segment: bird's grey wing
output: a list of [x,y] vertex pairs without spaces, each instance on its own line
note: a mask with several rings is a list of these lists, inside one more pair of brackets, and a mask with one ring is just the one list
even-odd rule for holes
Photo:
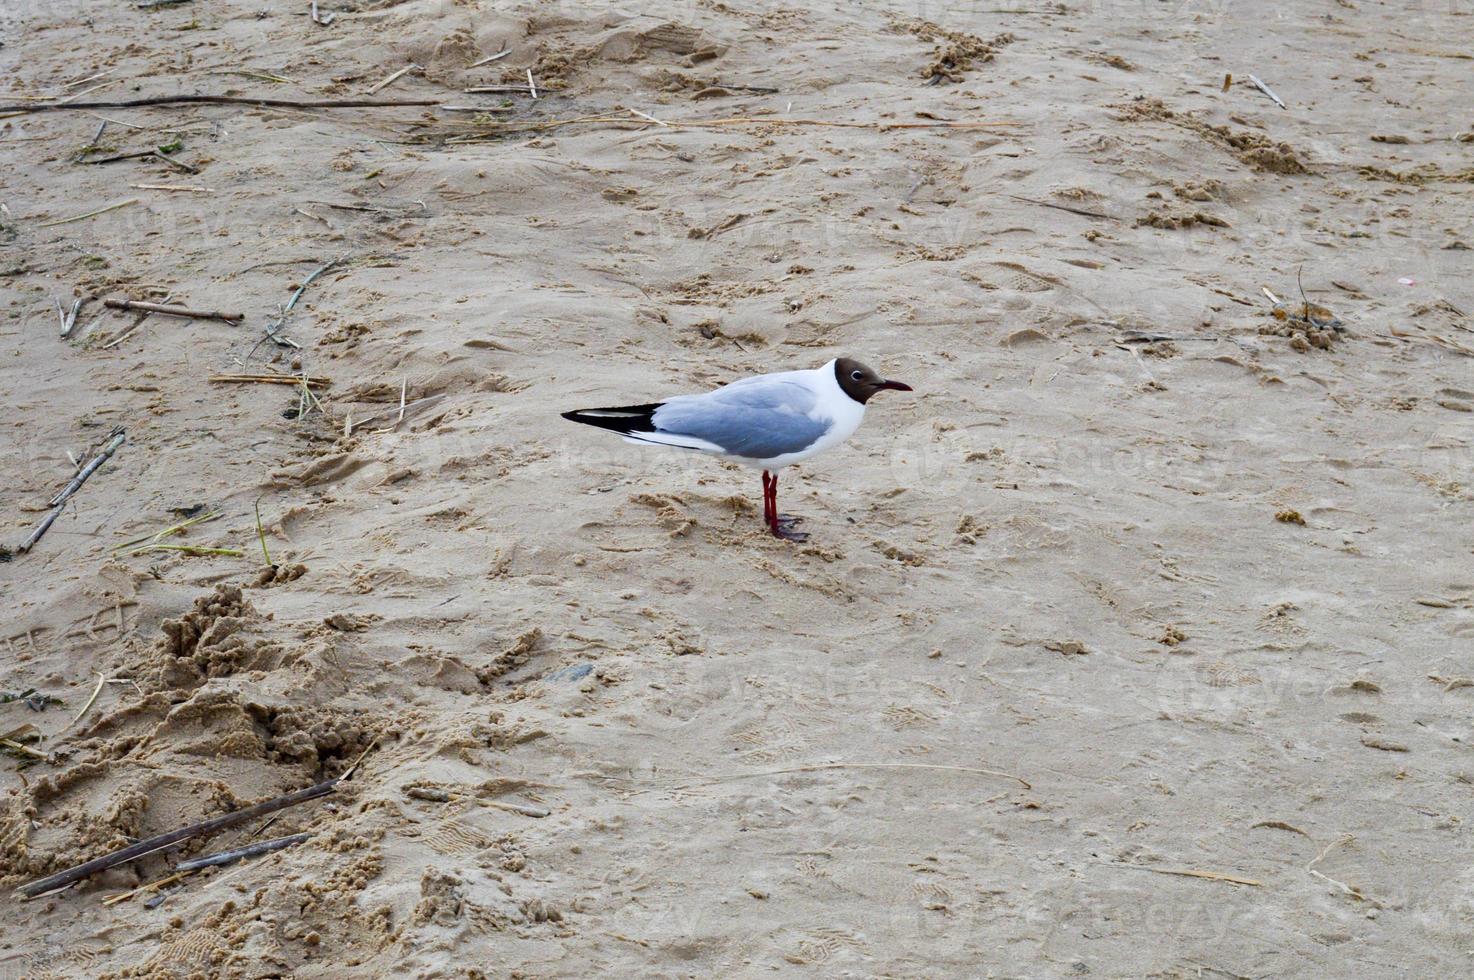
[[768,459],[805,449],[827,432],[832,423],[829,419],[811,417],[818,397],[807,386],[787,381],[752,383],[760,378],[748,382],[731,385],[703,395],[681,396],[668,400],[654,413],[653,420],[657,431],[699,439],[717,446],[729,454],[754,459]]

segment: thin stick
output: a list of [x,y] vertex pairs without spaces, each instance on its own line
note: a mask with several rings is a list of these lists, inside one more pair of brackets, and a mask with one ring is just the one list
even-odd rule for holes
[[342,263],[343,259],[334,259],[310,273],[294,293],[286,307],[286,311],[290,312],[305,291],[307,287],[321,275]]
[[96,118],[103,120],[113,125],[120,125],[135,130],[142,130],[148,127],[135,124],[124,121],[101,116],[94,113],[88,113]]
[[[389,413],[393,409],[376,413],[356,422],[349,419],[345,421],[344,437],[349,436],[355,431]],[[422,398],[402,406],[401,411],[406,413],[444,400],[446,395],[438,394]]]
[[0,745],[8,749],[25,754],[44,761],[52,761],[51,755],[24,744],[12,740],[8,738],[0,738]]
[[106,682],[106,676],[99,672],[97,685],[88,700],[70,721],[52,737],[57,737],[73,727],[90,709],[97,699]]
[[248,808],[234,811],[149,838],[103,856],[38,880],[18,889],[19,894],[28,899],[70,884],[100,872],[137,859],[149,853],[250,821],[268,814],[333,793],[342,777],[337,777],[290,794],[283,795]]
[[147,155],[163,162],[174,168],[190,174],[197,174],[200,172],[198,168],[178,160],[157,150],[153,150]]
[[218,556],[243,557],[243,552],[238,549],[209,547],[192,545],[183,545],[156,543],[141,546],[122,553],[119,557],[126,557],[149,551],[175,551],[198,556]]
[[1019,124],[1012,121],[939,121],[917,122],[875,122],[813,119],[805,118],[732,117],[712,120],[672,120],[669,125],[696,127],[717,127],[743,125],[764,125],[809,126],[870,129],[881,131],[896,129],[958,129],[963,130],[1014,126]]
[[1438,335],[1432,334],[1420,335],[1398,330],[1395,326],[1389,328],[1389,333],[1395,337],[1410,340],[1419,340],[1439,346],[1446,349],[1456,351],[1467,356],[1474,356],[1474,349]]
[[528,86],[522,85],[487,85],[483,86],[474,86],[462,90],[467,94],[517,94],[521,93],[530,94],[536,90]]
[[511,54],[511,50],[503,41],[504,47],[495,54],[489,56],[481,59],[468,66],[468,68],[476,68],[501,59]]
[[37,228],[47,228],[83,220],[138,203],[139,199],[131,198],[90,212],[38,224]]
[[[113,348],[132,335],[148,318],[151,314],[146,311],[139,315],[125,331],[113,339],[102,345],[101,350],[107,350]],[[163,298],[162,302],[167,302],[174,295],[170,293]]]
[[779,92],[779,89],[774,87],[731,84],[718,81],[711,87],[719,88],[731,91],[745,91],[760,94],[775,94]]
[[[288,338],[279,336],[277,332],[285,322],[288,316],[309,285],[321,275],[343,263],[345,259],[337,258],[321,266],[308,275],[290,298],[276,321],[267,325],[265,331],[268,338],[281,347],[289,346],[300,349],[300,345]],[[253,346],[251,354],[256,350]]]
[[274,567],[268,552],[260,515],[259,504],[259,497],[255,502],[255,514],[257,531],[265,563],[269,568]]
[[74,161],[80,161],[82,157],[99,145],[103,134],[108,126],[108,120],[103,119],[89,142],[82,147],[74,157]]
[[1316,870],[1315,865],[1325,858],[1333,849],[1355,841],[1354,835],[1344,834],[1323,848],[1318,855],[1307,864],[1306,869],[1311,875],[1327,882],[1337,887],[1350,896],[1360,901],[1366,901],[1375,907],[1382,908],[1381,903],[1367,895],[1358,888]]
[[144,542],[157,542],[167,537],[180,533],[184,530],[195,525],[218,519],[221,515],[220,510],[200,515],[170,526],[151,534],[138,537],[114,546],[114,552],[119,551]]
[[309,833],[301,833],[293,835],[262,841],[195,859],[180,862],[177,867],[180,872],[189,872],[208,867],[228,864],[240,859],[270,853],[309,840],[313,835]]
[[103,158],[91,159],[79,159],[75,162],[92,165],[111,163],[135,159],[156,158],[177,169],[190,174],[199,174],[198,168],[174,159],[168,155],[162,153],[155,149],[126,153]]
[[410,72],[422,68],[419,65],[412,63],[400,69],[374,85],[367,90],[369,94],[375,93],[386,87],[405,75]]
[[[102,904],[109,907],[144,893],[157,890],[165,886],[190,876],[192,871],[180,871],[140,886],[128,892],[117,894],[103,900]],[[182,2],[182,0],[175,0],[175,2]]]
[[346,781],[351,778],[361,764],[372,751],[378,747],[379,743],[379,737],[376,737],[370,744],[337,779]]
[[[692,785],[712,785],[720,782],[794,773],[843,769],[916,769],[961,772],[994,776],[1015,780],[1028,790],[1033,786],[1022,778],[1013,774],[991,769],[920,763],[825,763],[736,774],[711,780],[705,783]],[[689,787],[683,786],[676,789],[684,789]]]
[[211,375],[208,380],[217,383],[259,383],[296,385],[300,384],[312,387],[324,387],[331,384],[330,379],[323,377],[296,375],[257,375],[236,374],[232,375]]
[[98,84],[61,99],[58,104],[69,103],[83,96],[99,90],[117,83],[121,79],[112,79]]
[[[770,117],[733,117],[708,120],[666,120],[668,126],[674,128],[717,128],[752,125],[781,126],[809,126],[866,129],[881,132],[910,129],[938,129],[971,130],[1017,126],[1016,121],[984,121],[873,122]],[[540,121],[492,121],[485,133],[464,134],[473,137],[493,134],[499,131],[515,131],[522,130],[539,131],[580,124],[588,125],[607,124],[644,125],[621,115],[599,115]]]
[[[117,66],[74,81],[64,83],[64,88],[73,88],[104,77],[112,73],[117,70]],[[96,142],[96,136],[93,141]],[[98,135],[100,137],[100,130]]]
[[536,100],[538,95],[533,75],[530,67],[526,69],[526,74],[528,81],[528,88],[532,99]]
[[287,77],[270,73],[257,71],[233,69],[210,70],[207,74],[218,75],[230,75],[266,81],[279,84],[293,84],[295,80]]
[[1037,199],[1010,194],[1006,196],[1015,200],[1036,205],[1068,212],[1083,216],[1100,219],[1117,220],[1114,216],[1102,213]]
[[1249,74],[1247,77],[1253,85],[1274,102],[1282,109],[1287,109],[1286,105],[1280,97],[1261,80],[1253,74]]
[[403,422],[406,406],[407,382],[407,377],[402,380],[401,395],[398,415],[395,424],[396,427]]
[[509,113],[514,111],[512,107],[496,106],[448,105],[438,106],[440,111],[449,112],[502,113]]
[[1262,886],[1262,882],[1255,880],[1217,872],[1192,869],[1157,868],[1153,866],[1120,862],[1101,862],[1109,866],[1145,871],[1160,874],[1223,881],[1235,884],[1258,887]]
[[254,831],[247,837],[248,840],[259,836],[280,818],[280,813],[272,816],[265,821]]
[[298,377],[302,384],[301,402],[299,404],[298,419],[302,418],[314,405],[321,414],[327,414],[321,402],[307,384],[307,377],[305,370]]
[[52,498],[50,504],[53,508],[17,551],[25,554],[37,543],[62,512],[68,499],[79,490],[86,481],[125,441],[125,431],[120,427],[113,430],[110,441],[82,470],[77,473],[62,491]]
[[669,124],[637,109],[629,108],[628,111],[635,115],[657,124],[663,127],[668,127]]
[[491,800],[478,800],[481,805],[492,807],[534,818],[544,818],[552,814],[549,809],[530,805]]
[[244,313],[228,313],[216,311],[200,311],[181,306],[110,298],[104,301],[104,305],[110,308],[122,310],[134,310],[186,318],[218,319],[234,323],[243,320]]
[[381,100],[361,99],[339,100],[295,100],[214,95],[173,95],[131,100],[9,105],[0,105],[0,113],[16,112],[23,113],[66,110],[78,110],[128,108],[168,105],[201,104],[229,104],[268,107],[295,108],[320,108],[417,107],[436,106],[437,100]]
[[208,193],[215,193],[214,189],[205,187],[189,186],[176,186],[152,184],[129,184],[130,188],[137,189],[153,190],[175,192]]

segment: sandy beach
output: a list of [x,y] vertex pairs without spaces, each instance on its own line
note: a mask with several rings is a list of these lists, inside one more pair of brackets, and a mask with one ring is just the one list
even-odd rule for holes
[[[1467,3],[840,3],[514,4],[461,0],[265,3],[201,0],[170,5],[31,0],[0,9],[0,363],[7,407],[0,444],[0,977],[1452,977],[1474,970],[1474,730],[1474,117],[1469,104],[1474,8]],[[877,398],[849,446],[783,472],[782,503],[813,537],[796,546],[764,532],[757,473],[702,456],[637,446],[557,417],[570,408],[645,402],[848,354],[915,388]],[[333,793],[21,902],[10,890],[147,838],[344,775]],[[23,112],[12,108],[181,96],[424,103],[336,108],[201,103]],[[179,861],[298,833],[311,837],[272,853],[174,878]],[[125,435],[29,552],[17,550],[118,427]],[[174,305],[219,319],[107,307],[104,299]]]

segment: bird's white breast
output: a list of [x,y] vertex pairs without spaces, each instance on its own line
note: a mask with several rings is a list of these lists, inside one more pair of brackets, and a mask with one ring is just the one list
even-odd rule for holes
[[807,414],[813,418],[830,422],[829,428],[822,436],[806,449],[764,461],[765,468],[774,469],[807,459],[843,443],[856,431],[863,420],[865,407],[845,393],[838,383],[834,373],[834,364],[830,363],[809,373],[809,385],[817,396],[814,406]]

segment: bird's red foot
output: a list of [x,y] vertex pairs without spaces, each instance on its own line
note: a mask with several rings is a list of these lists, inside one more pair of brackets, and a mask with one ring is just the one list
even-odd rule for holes
[[811,536],[807,533],[794,530],[794,526],[804,520],[801,516],[779,515],[769,527],[773,535],[781,539],[799,543],[806,541]]

